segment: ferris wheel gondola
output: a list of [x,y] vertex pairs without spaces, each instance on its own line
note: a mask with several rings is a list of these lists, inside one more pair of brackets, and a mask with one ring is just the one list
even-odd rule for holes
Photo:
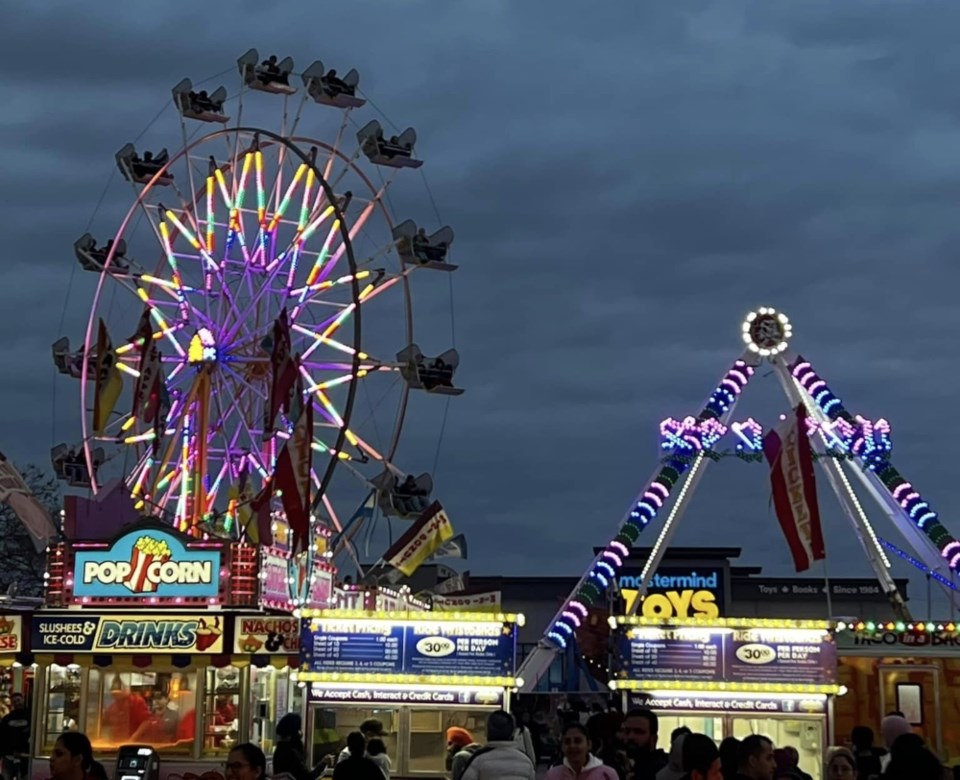
[[[112,475],[122,478],[141,513],[162,517],[186,534],[216,534],[263,542],[264,525],[256,523],[289,460],[294,475],[272,507],[290,512],[292,490],[318,519],[337,528],[352,499],[333,485],[338,472],[370,491],[393,517],[414,504],[403,496],[408,474],[394,463],[411,389],[451,395],[459,356],[453,349],[426,360],[414,342],[410,276],[424,270],[453,271],[448,256],[454,232],[445,226],[428,235],[411,219],[395,225],[385,201],[401,170],[423,164],[414,155],[416,135],[412,128],[386,139],[378,121],[367,122],[356,135],[356,148],[348,149],[350,113],[367,102],[358,95],[359,74],[353,69],[341,77],[318,61],[301,74],[304,88],[292,123],[287,102],[297,99],[292,58],[261,57],[253,48],[238,60],[242,88],[228,116],[226,87],[206,92],[185,78],[171,90],[182,128],[182,147],[154,150],[128,142],[116,154],[116,166],[133,191],[133,202],[111,238],[102,244],[87,232],[75,242],[74,253],[82,269],[98,275],[82,349],[74,351],[63,337],[52,348],[58,372],[80,380],[83,439],[79,446],[58,445],[52,458],[67,483],[99,493]],[[306,103],[339,118],[325,135],[298,129]],[[275,99],[283,103],[282,121],[277,131],[254,119]],[[359,394],[375,387],[380,402],[361,409]],[[258,105],[243,105],[252,92],[264,93]]]

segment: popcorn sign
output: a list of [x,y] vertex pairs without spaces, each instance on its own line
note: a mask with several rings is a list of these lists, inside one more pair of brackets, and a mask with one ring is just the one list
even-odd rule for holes
[[219,544],[199,543],[183,540],[167,530],[141,527],[121,536],[104,550],[75,549],[73,592],[75,596],[85,601],[106,598],[211,599],[219,596],[222,551]]

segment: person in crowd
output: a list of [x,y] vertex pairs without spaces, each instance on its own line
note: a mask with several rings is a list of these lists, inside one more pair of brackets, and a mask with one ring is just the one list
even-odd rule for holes
[[774,750],[774,761],[775,765],[774,780],[804,780],[798,772],[790,754],[786,748],[778,748]]
[[882,776],[883,780],[944,780],[945,774],[944,768],[937,756],[924,747],[916,745],[915,741],[911,740],[901,744],[899,740],[908,735],[903,735],[895,742],[893,747],[898,749],[891,749],[891,759],[888,766]]
[[579,722],[570,722],[564,727],[561,737],[562,763],[551,768],[546,775],[546,780],[618,780],[618,776],[613,768],[604,765],[604,763],[590,752],[591,744],[587,729]]
[[882,771],[881,758],[887,753],[884,749],[874,746],[875,734],[871,728],[862,725],[852,728],[851,735],[852,751],[856,760],[857,770],[857,780],[870,780],[870,778],[879,777]]
[[375,762],[365,755],[368,741],[364,733],[356,731],[349,734],[346,741],[349,754],[348,758],[338,761],[333,773],[334,780],[385,780],[383,775]]
[[[881,734],[887,751],[892,751],[892,747],[894,743],[900,736],[913,733],[913,730],[908,721],[899,713],[893,713],[886,716],[881,723]],[[881,757],[881,769],[885,772],[891,760],[890,752]]]
[[59,737],[55,743],[49,759],[50,780],[89,780],[89,774],[93,761],[92,746],[87,736],[79,732],[66,732]]
[[462,780],[535,780],[535,769],[533,763],[525,753],[517,748],[513,738],[515,727],[514,718],[507,712],[499,710],[490,714],[487,721],[487,744],[472,755],[463,770]]
[[367,742],[367,755],[378,767],[386,780],[390,780],[392,769],[392,763],[390,758],[387,754],[386,746],[383,740],[379,737],[375,737]]
[[124,687],[120,676],[116,675],[111,686],[111,702],[104,712],[101,721],[101,728],[104,735],[112,743],[118,745],[128,742],[130,737],[150,716],[149,708],[143,696]]
[[721,771],[725,780],[735,780],[737,773],[739,761],[740,744],[740,740],[730,735],[721,741],[719,748],[721,767]]
[[266,757],[261,748],[252,743],[241,743],[232,748],[228,754],[225,766],[225,780],[266,780]]
[[520,716],[520,712],[518,709],[514,714],[516,725],[514,739],[518,748],[524,752],[535,766],[537,765],[537,756],[534,747],[532,735],[530,728],[525,724]]
[[720,752],[713,739],[703,734],[691,733],[684,738],[682,753],[682,764],[685,771],[682,780],[723,780]]
[[825,772],[825,780],[856,780],[858,771],[856,755],[851,750],[841,747],[835,747],[828,751]]
[[774,755],[774,746],[771,740],[761,735],[752,734],[741,740],[740,747],[736,780],[774,780],[776,769],[776,763]]
[[[375,738],[382,738],[384,734],[383,722],[376,718],[367,718],[359,725],[358,730],[364,737],[367,742]],[[351,756],[348,745],[341,752],[337,758],[337,763],[345,760]]]
[[481,748],[480,744],[475,741],[470,731],[460,727],[451,727],[446,730],[447,752],[446,769],[450,771],[452,780],[460,780],[467,763],[475,752]]
[[620,733],[624,716],[619,712],[611,709],[599,717],[592,718],[588,723],[587,728],[592,747],[593,753],[598,759],[615,771],[620,780],[627,780],[625,747],[622,742]]
[[687,735],[692,733],[692,731],[688,726],[682,725],[672,730],[670,740],[671,747],[678,737],[682,735]]
[[88,771],[87,780],[110,780],[105,768],[101,762],[93,760]]
[[0,720],[0,755],[3,759],[3,777],[8,780],[14,777],[26,778],[30,753],[30,732],[31,718],[22,693],[15,692],[10,697],[11,709]]
[[787,765],[792,772],[801,780],[813,780],[811,776],[800,768],[799,764],[800,758],[799,751],[793,746],[789,745],[783,748],[786,756]]
[[663,750],[657,748],[659,721],[657,714],[646,708],[635,708],[628,712],[623,721],[621,730],[626,753],[628,774],[632,774],[633,780],[655,780],[658,772],[668,764],[668,756]]
[[685,727],[680,727],[672,732],[671,746],[668,758],[668,764],[657,773],[656,780],[681,780],[685,773],[683,762],[683,747],[686,739],[691,731]]
[[298,713],[288,713],[279,720],[275,729],[276,745],[273,755],[273,771],[275,775],[288,774],[297,780],[314,780],[322,774],[324,770],[322,763],[312,769],[307,768],[305,761],[305,749],[302,736],[302,719]]

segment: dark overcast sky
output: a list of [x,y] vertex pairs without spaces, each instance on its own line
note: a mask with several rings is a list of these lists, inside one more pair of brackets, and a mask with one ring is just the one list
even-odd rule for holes
[[[88,223],[120,145],[140,133],[168,100],[170,87],[186,74],[197,80],[228,70],[223,83],[236,88],[235,59],[249,47],[362,72],[362,88],[392,120],[417,127],[426,175],[444,220],[456,228],[455,313],[465,395],[452,401],[442,444],[437,490],[459,529],[469,532],[474,572],[580,573],[594,543],[605,542],[656,462],[657,421],[694,412],[739,350],[739,322],[749,308],[769,303],[789,313],[795,325],[794,347],[808,357],[852,411],[892,419],[896,463],[960,534],[953,445],[960,428],[952,413],[958,377],[957,245],[960,238],[960,103],[956,95],[960,6],[950,2],[746,2],[540,3],[502,0],[311,3],[207,2],[203,4],[130,2],[6,3],[0,41],[5,58],[0,83],[0,219],[3,230],[0,299],[3,364],[0,444],[14,459],[46,462],[50,443],[79,437],[76,386],[54,378],[49,352],[69,289],[62,333],[79,335],[90,301],[89,284],[75,268],[70,246]],[[766,468],[727,461],[709,473],[676,541],[744,545],[746,560],[786,573],[786,548],[767,503]],[[418,398],[402,449],[403,465],[428,470],[436,452],[444,400]],[[821,482],[832,574],[868,574],[850,533]],[[446,279],[416,297],[417,335],[440,351],[450,340]],[[742,408],[771,422],[783,406],[773,377],[757,380]],[[115,225],[130,190],[116,190],[95,215],[102,232]],[[169,110],[148,135],[175,147],[179,128]]]

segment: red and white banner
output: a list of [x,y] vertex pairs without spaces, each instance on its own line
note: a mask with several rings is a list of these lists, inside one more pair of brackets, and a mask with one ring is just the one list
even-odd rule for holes
[[763,438],[763,452],[771,468],[771,484],[775,511],[788,543],[797,572],[807,571],[812,562],[825,559],[825,549],[818,504],[812,451],[806,427],[806,410],[801,403],[791,413],[783,423]]
[[282,493],[282,503],[291,532],[291,549],[295,553],[305,550],[309,544],[310,524],[310,473],[312,460],[313,424],[313,410],[312,397],[308,397],[304,405],[291,437],[285,444],[278,458],[275,473],[275,485]]
[[452,524],[440,503],[435,501],[420,516],[384,555],[385,562],[404,575],[409,576],[429,557],[454,536]]

